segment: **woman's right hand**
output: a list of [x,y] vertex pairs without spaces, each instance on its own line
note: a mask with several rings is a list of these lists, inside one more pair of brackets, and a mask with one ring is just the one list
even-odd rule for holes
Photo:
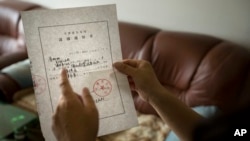
[[137,92],[144,101],[149,102],[151,97],[155,90],[162,88],[162,86],[158,80],[150,63],[144,60],[135,60],[127,59],[129,60],[124,60],[120,62],[116,62],[113,66],[120,72],[129,76],[132,78],[135,84],[134,88],[131,88],[137,91]]

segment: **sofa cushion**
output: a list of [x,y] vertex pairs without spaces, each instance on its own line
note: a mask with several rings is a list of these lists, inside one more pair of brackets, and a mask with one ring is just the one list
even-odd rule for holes
[[17,37],[17,25],[19,24],[17,24],[19,20],[19,13],[13,9],[12,9],[5,7],[0,6],[0,20],[1,18],[0,27],[0,35],[10,36],[13,37]]

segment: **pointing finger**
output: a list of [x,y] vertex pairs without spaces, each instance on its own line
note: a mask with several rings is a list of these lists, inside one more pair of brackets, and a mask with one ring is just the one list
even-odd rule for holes
[[69,82],[67,75],[67,70],[66,69],[62,69],[61,74],[61,78],[60,87],[62,92],[62,96],[67,97],[73,94],[73,91]]

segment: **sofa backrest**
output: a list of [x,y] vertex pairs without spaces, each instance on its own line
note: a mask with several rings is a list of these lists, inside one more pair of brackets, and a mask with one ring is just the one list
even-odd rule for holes
[[[155,28],[122,22],[119,23],[122,49],[124,58],[139,59],[143,59],[149,61],[152,65],[158,78],[162,84],[181,100],[191,107],[203,105],[216,105],[222,110],[226,111],[240,103],[239,101],[243,100],[243,90],[246,96],[250,94],[250,90],[245,88],[250,79],[246,77],[250,74],[250,53],[247,49],[226,41],[213,37],[199,34],[169,31],[165,31]],[[144,113],[152,113],[152,107],[137,98],[135,102],[137,108]]]
[[23,28],[21,20],[20,11],[24,11],[34,9],[42,8],[42,6],[35,4],[27,2],[15,0],[3,0],[5,1],[0,1],[0,69],[1,69],[9,65],[17,62],[26,58],[27,58],[27,54],[25,45],[24,40],[24,35]]

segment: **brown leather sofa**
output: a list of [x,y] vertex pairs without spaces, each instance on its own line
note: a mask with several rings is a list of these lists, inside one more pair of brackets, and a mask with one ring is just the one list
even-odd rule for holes
[[[0,68],[1,70],[5,67],[18,62],[27,58],[27,53],[24,40],[24,35],[22,23],[19,11],[30,10],[34,9],[43,8],[42,6],[35,4],[21,1],[11,0],[6,0],[4,1],[0,1]],[[16,92],[21,89],[19,85],[11,78],[7,75],[6,75],[2,73],[0,75],[0,90],[5,94],[6,100],[9,102],[13,102],[12,98],[15,92]]]
[[7,0],[9,1],[1,1],[0,4],[0,48],[0,58],[0,69],[1,69],[7,66],[23,59],[27,58],[27,55],[24,40],[24,34],[20,15],[19,11],[35,9],[39,8],[43,8],[42,7],[38,5],[20,1]]
[[[192,33],[179,32],[163,30],[157,28],[123,22],[119,22],[120,34],[122,48],[123,58],[142,59],[149,61],[152,65],[161,83],[182,101],[191,107],[202,105],[214,105],[218,107],[223,111],[228,111],[241,103],[249,102],[250,88],[250,52],[245,48],[230,42],[211,36]],[[21,31],[19,10],[28,10],[41,7],[35,4],[19,2],[15,2],[11,1],[0,2],[0,68],[2,68],[24,59],[27,58],[22,29]],[[14,94],[21,89],[19,85],[11,78],[4,74],[0,74],[0,89],[8,96],[8,100],[11,102]],[[137,110],[143,113],[152,114],[156,114],[155,110],[147,103],[141,100],[135,92],[133,92],[134,101]]]
[[[217,105],[221,110],[226,111],[233,108],[242,100],[247,100],[250,93],[249,89],[250,61],[250,54],[248,50],[237,45],[214,37],[199,34],[170,31],[163,31],[159,29],[137,25],[124,23],[120,23],[120,32],[123,56],[125,58],[141,59],[148,60],[152,65],[161,83],[181,100],[191,107],[202,105]],[[145,113],[151,113],[155,111],[146,103],[140,100],[136,94],[134,97],[136,108]]]

